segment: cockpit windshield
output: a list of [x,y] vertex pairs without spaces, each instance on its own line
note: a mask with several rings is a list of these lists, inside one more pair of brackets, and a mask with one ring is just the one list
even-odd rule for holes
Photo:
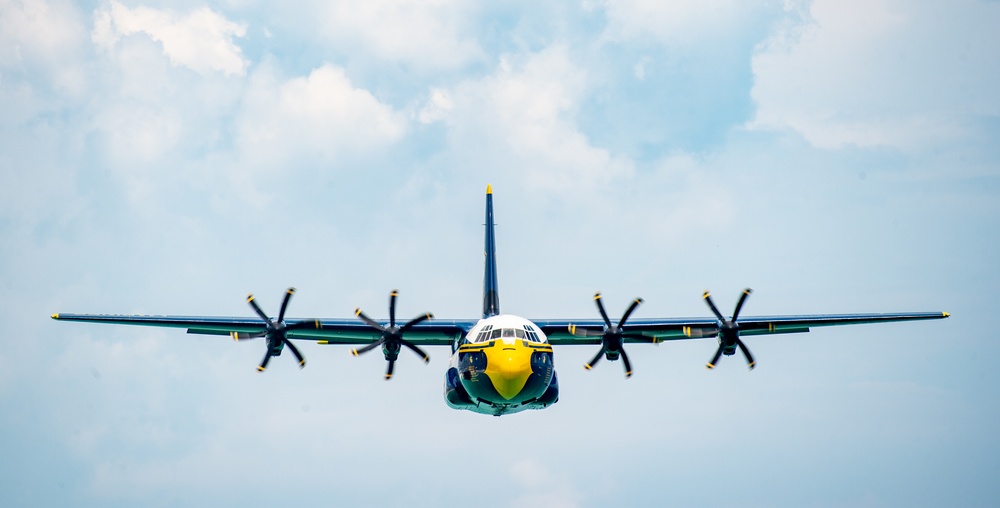
[[512,327],[494,328],[491,324],[482,328],[475,337],[474,342],[486,342],[502,338],[526,340],[533,342],[540,342],[537,332],[534,328],[527,325]]

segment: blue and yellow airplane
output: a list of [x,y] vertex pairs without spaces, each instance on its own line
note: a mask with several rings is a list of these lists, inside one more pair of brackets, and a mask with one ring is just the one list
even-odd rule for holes
[[485,269],[482,319],[461,320],[435,319],[429,312],[401,324],[395,318],[397,291],[390,292],[388,320],[374,320],[357,308],[354,318],[322,319],[285,319],[285,313],[295,288],[287,289],[276,319],[267,316],[251,294],[246,299],[258,317],[211,317],[57,314],[51,316],[56,320],[185,328],[190,334],[227,335],[238,341],[263,337],[267,350],[257,370],[264,371],[272,357],[280,355],[286,346],[304,368],[306,361],[291,339],[315,341],[320,344],[361,346],[351,351],[355,356],[380,348],[387,363],[385,379],[390,379],[402,347],[413,351],[426,363],[430,359],[420,346],[450,346],[452,354],[445,377],[445,400],[450,407],[499,416],[529,409],[543,409],[559,401],[559,388],[553,361],[553,345],[599,345],[599,351],[584,367],[591,370],[603,357],[609,361],[621,360],[627,377],[632,376],[632,366],[624,347],[628,343],[650,343],[693,338],[718,338],[718,348],[706,368],[713,369],[721,358],[742,351],[751,370],[756,362],[741,337],[758,335],[808,332],[812,327],[947,318],[946,312],[739,317],[750,288],[742,292],[730,318],[721,314],[707,291],[702,295],[714,317],[629,319],[642,300],[634,299],[616,323],[609,318],[599,292],[593,296],[601,319],[560,320],[556,319],[531,320],[501,313],[499,301],[492,188],[486,187]]

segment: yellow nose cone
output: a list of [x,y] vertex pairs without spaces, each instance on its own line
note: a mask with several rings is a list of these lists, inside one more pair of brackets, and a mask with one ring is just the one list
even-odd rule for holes
[[504,344],[500,342],[495,346],[484,350],[487,357],[487,366],[485,372],[490,379],[496,391],[506,400],[510,400],[519,394],[524,387],[528,378],[532,373],[530,361],[532,350],[517,341],[516,345]]

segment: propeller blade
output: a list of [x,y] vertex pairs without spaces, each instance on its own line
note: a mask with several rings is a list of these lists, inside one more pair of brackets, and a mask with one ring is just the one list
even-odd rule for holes
[[586,337],[603,337],[604,333],[603,331],[590,330],[585,328],[581,328],[574,325],[569,325],[568,328],[569,333],[575,336]]
[[415,325],[426,320],[433,318],[433,315],[430,313],[426,313],[411,320],[405,324],[400,328],[399,333],[403,333],[411,328]]
[[591,361],[584,365],[585,369],[590,370],[598,363],[605,353],[605,348],[602,344],[602,347]]
[[711,299],[709,291],[705,290],[703,294],[703,297],[708,305],[712,311],[721,322],[726,323],[727,321],[719,311]]
[[736,343],[743,353],[747,361],[749,370],[753,370],[755,366],[755,361],[750,351],[742,341],[737,337]]
[[629,317],[639,304],[643,303],[642,298],[636,298],[632,303],[626,310],[618,324],[618,327],[621,328],[625,323]]
[[306,362],[304,358],[296,346],[288,339],[284,339],[284,343],[290,350],[299,362],[300,369],[305,367]]
[[747,297],[752,293],[752,289],[746,288],[741,295],[737,303],[732,317],[732,321],[736,321],[743,305]]
[[620,349],[620,355],[624,365],[625,372],[626,378],[630,378],[632,374],[632,368],[627,354],[624,349]]
[[404,346],[408,348],[419,356],[421,356],[425,364],[429,363],[429,357],[424,351],[414,344],[404,339],[400,339],[400,343]]
[[706,364],[706,367],[711,370],[715,368],[715,366],[719,360],[723,352],[724,347],[724,343],[720,342],[719,346],[716,352],[711,361]]
[[377,329],[382,332],[385,332],[387,329],[380,324],[363,313],[363,312],[360,308],[356,308],[355,311],[356,316],[369,325]]
[[595,302],[602,317],[608,328],[612,327],[612,324],[606,312],[601,299],[601,293],[597,292],[594,296]]
[[306,329],[321,329],[322,325],[319,320],[304,320],[287,325],[285,328],[286,331]]
[[266,322],[270,323],[270,319],[263,311],[256,302],[252,293],[247,295],[247,301],[256,313]]
[[390,297],[389,309],[390,323],[390,328],[395,327],[395,320],[396,300],[398,296],[398,290],[392,290]]
[[262,372],[266,370],[266,367],[269,362],[271,357],[270,352],[271,351],[267,351],[261,363],[257,368],[259,372]]
[[290,287],[286,292],[281,305],[277,321],[279,322],[283,322],[285,313],[290,300],[295,291],[295,287]]
[[359,349],[353,349],[351,353],[355,356],[358,356],[374,349],[380,346],[386,341],[384,337]]
[[389,360],[388,363],[387,370],[385,376],[385,380],[388,380],[392,378],[394,368],[395,360]]
[[250,333],[244,332],[230,332],[230,336],[236,341],[253,339],[263,337],[266,335],[266,332],[262,331],[260,332],[254,332]]

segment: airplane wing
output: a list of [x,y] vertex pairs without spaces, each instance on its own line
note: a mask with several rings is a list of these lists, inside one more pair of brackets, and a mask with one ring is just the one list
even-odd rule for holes
[[[112,324],[178,328],[186,329],[188,334],[216,335],[243,338],[260,335],[267,331],[266,325],[261,319],[250,317],[147,316],[131,315],[76,314],[61,313],[52,315],[55,320]],[[380,332],[359,319],[284,319],[287,338],[315,341],[322,344],[367,345],[379,339]],[[406,339],[417,345],[448,345],[474,325],[475,321],[430,319],[414,325],[406,334]],[[388,320],[376,321],[383,326],[388,326]]]
[[[738,328],[740,336],[798,333],[808,332],[813,327],[831,326],[948,318],[949,314],[944,312],[902,313],[825,314],[777,316],[743,317],[738,319]],[[694,338],[717,337],[724,324],[714,318],[668,318],[664,319],[632,319],[622,327],[624,334],[623,341],[627,343],[642,342],[656,342]],[[600,344],[605,322],[599,319],[582,320],[533,320],[549,338],[549,342],[555,345],[584,344]]]

